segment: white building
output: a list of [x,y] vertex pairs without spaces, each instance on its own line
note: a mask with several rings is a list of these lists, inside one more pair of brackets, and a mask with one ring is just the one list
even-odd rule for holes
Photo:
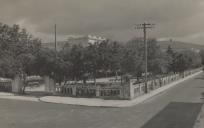
[[88,35],[88,42],[91,44],[100,43],[107,40],[106,38],[96,36]]
[[79,44],[85,47],[90,45],[91,44],[100,43],[107,40],[108,39],[98,36],[89,35],[87,36],[77,36],[73,35],[75,36],[69,36],[68,39],[68,43],[70,43],[72,45],[79,45]]

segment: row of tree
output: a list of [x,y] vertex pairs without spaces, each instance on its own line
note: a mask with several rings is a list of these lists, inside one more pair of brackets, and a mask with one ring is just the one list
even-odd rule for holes
[[[95,81],[97,77],[120,76],[133,76],[139,78],[143,77],[144,69],[144,44],[142,39],[134,39],[126,43],[120,43],[112,41],[106,41],[89,45],[88,47],[84,47],[80,45],[73,45],[71,46],[67,43],[61,51],[56,51],[42,47],[39,39],[33,37],[27,33],[25,29],[20,29],[18,25],[9,26],[4,24],[0,24],[0,77],[7,77],[11,78],[18,74],[35,75],[40,75],[42,76],[47,75],[53,78],[57,82],[61,83],[70,80],[74,80],[76,81],[83,80],[85,84],[87,79],[92,79]],[[201,66],[201,62],[204,62],[204,53],[200,54],[196,52],[189,50],[177,52],[173,50],[170,46],[166,51],[161,50],[158,44],[156,39],[148,39],[148,68],[149,76],[154,76],[160,74],[165,74],[173,72],[182,72],[189,69],[194,68]]]
[[34,38],[29,34],[27,33],[25,29],[20,29],[18,25],[9,26],[5,24],[0,23],[0,76],[3,77],[7,77],[11,78],[17,74],[21,74],[25,72],[31,72],[31,70],[33,70],[30,64],[33,63],[37,55],[41,49],[41,42],[39,39],[35,38]]
[[[111,41],[105,41],[100,43],[90,44],[87,48],[80,45],[75,45],[71,46],[68,44],[64,46],[63,50],[59,51],[56,53],[51,50],[45,49],[44,53],[39,54],[38,60],[39,64],[37,68],[42,75],[45,74],[55,78],[58,83],[62,82],[69,80],[73,80],[77,81],[82,80],[85,84],[87,79],[93,79],[95,83],[97,77],[108,77],[115,76],[117,79],[117,76],[131,76],[135,77],[139,79],[142,78],[145,70],[144,51],[144,44],[142,39],[134,39],[124,44],[120,43]],[[169,46],[167,50],[162,51],[157,43],[156,39],[148,39],[148,69],[149,77],[151,77],[163,74],[174,73],[181,73],[187,70],[199,67],[201,66],[201,57],[199,53],[191,50],[175,51]]]

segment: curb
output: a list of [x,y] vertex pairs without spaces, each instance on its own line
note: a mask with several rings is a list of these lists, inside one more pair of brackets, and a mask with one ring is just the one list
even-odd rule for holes
[[26,101],[30,101],[39,102],[39,98],[32,97],[18,96],[0,96],[0,99],[4,99],[17,100]]
[[0,92],[0,97],[3,96],[14,96],[14,94],[12,93]]
[[6,99],[15,100],[28,101],[32,101],[39,102],[39,98],[33,97],[19,96],[12,93],[10,93],[0,92],[0,99]]
[[149,99],[154,96],[158,95],[158,94],[168,90],[169,89],[173,87],[186,80],[194,77],[197,75],[198,75],[204,71],[200,71],[187,77],[171,83],[164,86],[155,90],[150,92],[150,93],[143,95],[132,100],[106,100],[94,98],[77,98],[67,97],[53,96],[49,96],[41,97],[39,100],[43,102],[50,103],[62,104],[75,105],[83,106],[98,107],[130,107],[141,103],[148,99]]

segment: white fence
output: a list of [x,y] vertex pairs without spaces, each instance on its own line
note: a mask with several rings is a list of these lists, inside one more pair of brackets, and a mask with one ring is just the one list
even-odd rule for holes
[[64,86],[60,86],[56,87],[56,92],[55,90],[56,94],[57,94],[65,96],[69,96],[84,97],[111,97],[122,98],[121,91],[122,93],[122,89],[120,85],[116,86],[106,87],[108,86],[102,87],[99,85],[96,86],[92,85],[66,85]]
[[0,79],[0,92],[11,92],[12,90],[12,80],[6,79]]
[[[147,84],[148,91],[152,91],[166,85],[167,84],[168,84],[177,80],[181,79],[197,72],[201,71],[201,68],[196,69],[187,71],[186,71],[183,73],[179,74],[175,74],[159,77],[161,78],[156,78],[148,81]],[[133,99],[137,97],[145,94],[145,85],[144,81],[143,83],[137,83],[137,80],[135,79],[131,79],[130,82],[130,99]]]

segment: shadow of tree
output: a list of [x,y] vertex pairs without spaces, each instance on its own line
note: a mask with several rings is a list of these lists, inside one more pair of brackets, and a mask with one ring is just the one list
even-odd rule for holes
[[195,79],[197,79],[204,80],[204,74],[202,72],[202,75],[200,75],[194,78]]
[[197,77],[194,79],[204,80],[204,77]]
[[142,126],[142,128],[193,128],[194,125],[196,121],[197,117],[200,112],[203,105],[202,103],[194,103],[176,102],[172,102],[165,107],[151,119]]
[[204,92],[202,92],[201,95],[201,99],[204,99]]

